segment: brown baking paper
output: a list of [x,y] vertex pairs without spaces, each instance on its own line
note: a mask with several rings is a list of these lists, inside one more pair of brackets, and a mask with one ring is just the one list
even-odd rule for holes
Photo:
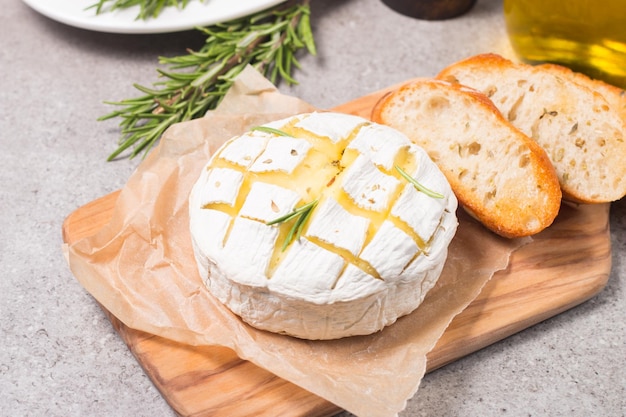
[[81,240],[66,248],[69,264],[77,279],[104,307],[128,327],[191,345],[221,345],[235,350],[239,356],[359,416],[389,417],[397,415],[416,392],[426,369],[426,355],[434,346],[452,319],[470,303],[496,271],[506,268],[510,254],[521,242],[499,238],[460,213],[460,224],[449,250],[449,257],[440,279],[417,310],[376,334],[329,341],[308,341],[257,330],[242,322],[208,293],[196,269],[188,228],[188,194],[200,171],[211,155],[224,141],[257,125],[294,114],[314,110],[311,106],[295,98],[281,95],[272,84],[250,68],[241,75],[219,108],[200,119],[175,125],[168,130],[159,145],[135,171],[120,194],[111,222],[95,235]]

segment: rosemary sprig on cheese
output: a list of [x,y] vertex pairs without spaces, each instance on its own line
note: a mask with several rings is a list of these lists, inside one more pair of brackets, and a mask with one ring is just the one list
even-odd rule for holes
[[429,189],[420,183],[400,167],[397,165],[395,165],[395,169],[399,172],[399,174],[409,182],[419,191],[433,198],[439,199],[443,199],[444,195]]
[[292,226],[283,243],[281,251],[284,251],[294,239],[299,240],[303,229],[312,212],[318,203],[318,200],[314,200],[300,207],[285,215],[266,223],[268,225],[280,224],[296,218],[297,219]]
[[173,124],[201,117],[208,111],[217,107],[237,76],[249,64],[274,83],[283,80],[291,84],[297,83],[291,72],[300,65],[295,55],[302,48],[314,55],[316,50],[311,28],[309,0],[290,0],[272,9],[259,12],[243,18],[198,29],[208,35],[204,45],[198,52],[189,50],[187,55],[159,59],[159,63],[168,65],[170,69],[157,71],[165,80],[154,83],[154,89],[135,84],[135,88],[144,94],[135,98],[105,103],[121,107],[97,120],[120,118],[121,136],[117,148],[107,159],[112,160],[127,150],[132,149],[129,156],[134,157],[141,153],[145,155],[159,139],[164,131]]
[[251,129],[251,130],[256,131],[260,131],[273,134],[280,136],[290,137],[294,136],[288,133],[287,133],[282,130],[274,128],[267,126],[256,126]]
[[112,12],[118,10],[127,9],[139,6],[139,11],[136,17],[137,20],[145,20],[158,17],[165,8],[170,7],[175,7],[181,9],[185,8],[189,2],[189,0],[99,0],[87,9],[95,9],[95,14],[101,14],[107,12]]

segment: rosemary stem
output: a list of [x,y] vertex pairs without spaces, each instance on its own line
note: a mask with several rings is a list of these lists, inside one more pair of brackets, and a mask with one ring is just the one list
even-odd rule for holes
[[[169,70],[158,70],[159,75],[165,79],[154,84],[154,88],[134,85],[143,95],[136,98],[106,103],[121,107],[97,120],[120,118],[121,135],[118,148],[108,157],[110,161],[130,148],[136,149],[129,154],[131,158],[139,154],[138,149],[145,155],[159,139],[162,133],[172,124],[200,117],[217,106],[232,84],[235,78],[247,65],[251,65],[274,83],[283,80],[289,83],[297,83],[292,76],[293,68],[299,68],[295,53],[304,47],[311,55],[316,53],[309,17],[310,11],[309,0],[290,0],[274,8],[232,21],[198,29],[208,36],[204,45],[198,52],[188,50],[186,55],[169,58],[161,57],[159,63],[169,66]],[[156,0],[100,0],[97,7],[103,7],[106,1],[123,1],[150,2]],[[159,0],[164,7],[169,2],[182,0]]]

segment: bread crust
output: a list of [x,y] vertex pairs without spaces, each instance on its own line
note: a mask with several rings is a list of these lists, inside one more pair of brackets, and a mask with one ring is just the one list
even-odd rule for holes
[[558,175],[564,199],[585,203],[602,203],[620,200],[626,193],[626,98],[622,90],[557,65],[549,64],[535,66],[513,62],[496,54],[480,54],[450,65],[438,74],[439,79],[472,87],[487,95],[506,118],[515,126],[534,140],[546,151]]
[[[511,125],[484,94],[461,85],[430,79],[419,79],[406,84],[381,98],[372,111],[372,120],[392,127],[403,132],[414,142],[425,149],[446,176],[460,203],[466,211],[495,233],[510,238],[534,235],[549,226],[558,213],[562,196],[554,168],[545,152],[532,140]],[[435,103],[441,101],[439,109]]]

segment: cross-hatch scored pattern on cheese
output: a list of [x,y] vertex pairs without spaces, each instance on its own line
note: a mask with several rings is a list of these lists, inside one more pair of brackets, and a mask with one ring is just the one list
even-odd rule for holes
[[[398,144],[393,155],[378,156],[388,162],[375,163],[371,156],[363,153],[379,151],[372,144],[365,148],[354,143],[361,130],[373,126],[368,122],[357,123],[342,137],[338,138],[311,131],[301,125],[302,120],[295,119],[283,126],[274,126],[270,129],[252,131],[227,143],[212,160],[208,168],[210,172],[204,194],[203,208],[221,211],[229,215],[231,220],[221,245],[226,245],[238,217],[261,223],[275,232],[273,253],[264,273],[270,279],[295,245],[282,246],[297,218],[275,225],[266,224],[313,201],[318,202],[311,216],[303,227],[301,238],[344,259],[344,266],[335,279],[339,279],[347,265],[353,265],[377,279],[383,279],[389,273],[399,274],[403,271],[380,270],[375,260],[381,245],[399,244],[412,249],[405,251],[402,270],[421,256],[427,256],[428,247],[444,215],[445,201],[441,202],[436,226],[422,237],[398,211],[395,203],[404,198],[413,187],[393,167],[398,166],[408,172],[414,172],[418,161],[407,144]],[[287,134],[272,132],[274,127]]]

